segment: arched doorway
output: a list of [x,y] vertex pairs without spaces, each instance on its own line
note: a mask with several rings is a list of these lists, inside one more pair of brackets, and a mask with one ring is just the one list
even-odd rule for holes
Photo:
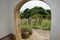
[[[20,2],[19,2],[14,11],[15,15],[15,19],[16,27],[16,40],[20,40],[21,38],[21,34],[20,23],[20,16],[19,15],[21,14],[18,14],[22,12],[19,12],[19,11],[24,3],[26,3],[28,0],[23,1],[23,0]],[[39,14],[38,13],[38,15],[39,15]]]

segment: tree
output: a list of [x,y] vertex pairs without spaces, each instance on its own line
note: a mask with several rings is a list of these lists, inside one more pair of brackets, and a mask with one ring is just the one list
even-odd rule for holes
[[51,19],[51,10],[46,10],[46,11],[48,15],[47,14],[46,18]]
[[36,13],[36,14],[31,17],[31,18],[35,19],[34,24],[34,25],[39,24],[41,24],[42,20],[42,16],[38,13]]
[[38,13],[39,14],[41,15],[43,19],[48,18],[48,19],[51,18],[51,11],[49,10],[45,10],[45,9],[41,7],[35,6],[34,8],[30,9],[28,8],[23,11],[20,15],[21,15],[20,18],[25,18],[30,19],[28,18]]

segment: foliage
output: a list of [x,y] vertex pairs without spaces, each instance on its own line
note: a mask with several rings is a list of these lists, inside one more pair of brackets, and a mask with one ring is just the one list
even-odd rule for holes
[[36,14],[39,14],[43,17],[41,18],[46,18],[47,15],[51,15],[51,11],[49,10],[45,10],[45,9],[41,7],[35,6],[34,8],[30,9],[28,8],[23,11],[20,15],[21,20],[22,19],[25,18],[29,19],[27,18],[31,17]]
[[21,30],[28,31],[32,30],[32,26],[30,25],[21,25]]
[[[35,23],[35,19],[31,19],[31,25],[25,24],[22,24],[21,26],[22,28],[20,29],[28,31],[33,29],[31,28],[38,29],[50,30],[51,26],[51,20],[47,19],[42,19],[42,20],[41,24]],[[21,23],[25,23],[23,21],[26,21],[26,22],[27,24],[28,20],[27,22],[26,20],[28,19],[22,19]],[[37,25],[34,25],[35,24]]]
[[41,18],[43,17],[38,13],[36,14],[34,14],[31,18],[35,19],[36,17],[36,19]]
[[42,29],[46,30],[50,30],[51,24],[51,20],[47,19],[44,19],[41,24],[42,28]]
[[[21,25],[21,29],[27,31],[29,31],[33,29],[31,28],[39,29],[50,30],[51,24],[51,11],[49,9],[45,10],[45,9],[41,7],[35,6],[34,8],[30,9],[28,8],[23,11],[20,15],[21,20],[20,18]],[[30,24],[30,22],[31,22],[31,23]]]
[[38,29],[50,30],[51,24],[51,20],[45,19],[43,19],[41,25],[37,24],[34,26],[33,27],[33,28]]

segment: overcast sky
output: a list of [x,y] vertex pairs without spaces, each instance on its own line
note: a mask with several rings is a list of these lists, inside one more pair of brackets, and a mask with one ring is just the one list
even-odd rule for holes
[[21,12],[25,10],[27,8],[31,9],[32,8],[36,6],[39,6],[40,8],[40,6],[44,8],[45,9],[52,9],[49,7],[50,6],[45,3],[41,1],[30,1],[26,3],[21,7],[20,12],[21,10]]

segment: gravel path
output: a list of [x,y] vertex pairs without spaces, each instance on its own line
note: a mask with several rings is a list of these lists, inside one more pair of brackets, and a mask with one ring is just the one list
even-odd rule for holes
[[23,39],[26,40],[49,40],[50,35],[50,31],[43,30],[39,29],[33,29],[33,33],[29,39]]

